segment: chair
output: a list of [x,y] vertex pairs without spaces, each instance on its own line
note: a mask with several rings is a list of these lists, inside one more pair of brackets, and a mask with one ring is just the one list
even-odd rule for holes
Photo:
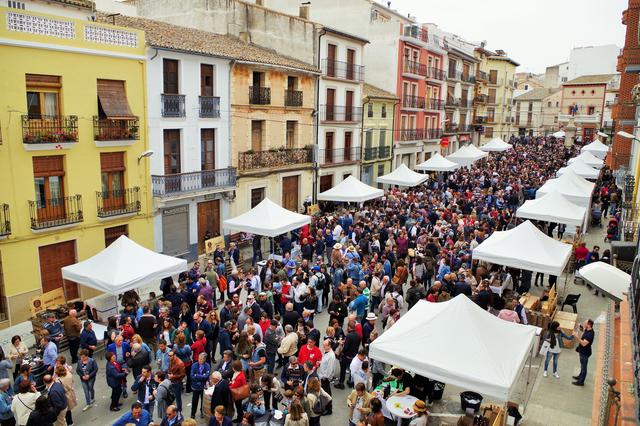
[[568,294],[562,305],[561,310],[564,310],[565,305],[568,305],[572,307],[573,311],[573,312],[577,314],[577,303],[580,298],[581,294]]

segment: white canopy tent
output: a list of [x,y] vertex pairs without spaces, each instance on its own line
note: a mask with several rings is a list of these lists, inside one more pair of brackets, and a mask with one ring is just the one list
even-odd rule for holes
[[589,152],[600,159],[604,159],[609,151],[609,147],[598,140],[596,140],[586,145],[581,148],[581,152]]
[[549,192],[556,191],[565,196],[570,201],[575,204],[588,208],[590,207],[591,197],[595,184],[579,176],[572,171],[569,171],[558,178],[549,180],[541,187],[536,191],[536,198],[540,198]]
[[312,217],[290,211],[284,208],[267,198],[266,198],[252,209],[234,218],[223,221],[223,227],[228,230],[240,231],[268,237],[274,237],[303,226],[310,223]]
[[123,235],[106,248],[90,258],[75,264],[61,268],[63,279],[68,280],[114,295],[135,289],[170,276],[178,274],[188,269],[187,260],[157,253],[140,245]]
[[579,155],[568,160],[568,163],[571,164],[576,161],[580,160],[589,166],[597,169],[601,169],[604,164],[603,160],[595,156],[588,151],[584,151]]
[[[389,329],[371,343],[368,356],[378,361],[399,366],[416,374],[506,401],[511,397],[519,375],[522,370],[536,338],[536,327],[507,322],[487,313],[463,294],[448,301],[435,304],[421,300]],[[471,349],[473,356],[468,356]]]
[[513,148],[513,146],[499,138],[493,138],[487,143],[481,146],[480,150],[488,152],[502,152]]
[[430,158],[422,163],[415,166],[415,170],[426,171],[434,171],[439,172],[452,171],[460,167],[460,165],[445,158],[440,153],[436,153]]
[[589,264],[580,268],[578,272],[580,276],[585,280],[616,299],[621,300],[625,299],[625,293],[628,293],[631,282],[631,276],[623,271],[605,262],[598,261]]
[[418,173],[410,169],[404,164],[402,163],[397,169],[390,173],[377,178],[378,183],[411,187],[419,185],[428,179],[428,175]]
[[460,148],[456,151],[445,158],[462,166],[469,166],[473,163],[489,155],[488,152],[481,151],[472,145],[467,145]]
[[582,177],[586,179],[597,179],[600,173],[600,171],[586,164],[583,160],[579,159],[575,159],[572,163],[565,167],[560,168],[556,173],[557,176],[561,176],[569,170],[574,171],[577,175]]
[[318,194],[318,200],[344,202],[362,202],[384,196],[384,191],[380,189],[369,186],[359,180],[353,176],[350,176],[331,189]]
[[546,235],[528,220],[509,231],[497,231],[475,248],[472,253],[473,259],[486,261],[495,264],[560,276],[566,265],[572,253],[572,246],[558,241]]
[[586,212],[586,208],[575,204],[569,201],[567,197],[556,191],[551,191],[540,198],[525,201],[523,205],[516,211],[516,216],[521,218],[545,221],[565,224],[569,226],[580,226],[584,223]]
[[555,138],[565,138],[565,132],[563,131],[559,131],[552,134]]

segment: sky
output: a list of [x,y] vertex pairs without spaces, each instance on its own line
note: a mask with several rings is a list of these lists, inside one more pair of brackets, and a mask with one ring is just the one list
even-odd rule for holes
[[[391,8],[405,15],[409,13],[423,23],[436,23],[442,30],[454,33],[472,42],[487,41],[487,48],[491,50],[501,49],[506,51],[509,56],[521,64],[517,71],[524,72],[544,73],[545,67],[567,61],[571,49],[575,47],[609,44],[615,44],[623,48],[626,27],[621,22],[622,11],[627,8],[629,0],[391,0]],[[388,0],[375,0],[386,6]]]

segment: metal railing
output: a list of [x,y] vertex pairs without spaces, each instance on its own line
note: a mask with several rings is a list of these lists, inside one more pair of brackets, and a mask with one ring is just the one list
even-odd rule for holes
[[467,125],[462,125],[458,126],[458,132],[461,133],[465,133],[474,131],[474,126],[469,124],[465,124]]
[[448,70],[447,77],[448,79],[457,80],[462,80],[462,72],[459,70],[450,67]]
[[460,102],[460,106],[463,108],[472,108],[473,104],[473,100],[471,99],[466,99],[462,98]]
[[457,123],[446,123],[444,127],[444,133],[455,133],[458,131],[459,127]]
[[609,380],[612,376],[613,359],[614,351],[613,345],[614,335],[614,316],[613,303],[610,303],[607,309],[605,322],[599,333],[600,339],[604,339],[602,346],[604,350],[602,356],[601,369],[595,373],[600,375],[600,389],[594,389],[594,392],[600,392],[600,397],[598,416],[598,420],[596,424],[605,426],[609,424],[607,420],[610,408],[609,399]]
[[247,151],[239,153],[239,162],[238,171],[246,171],[264,168],[273,168],[284,167],[306,163],[313,163],[313,150],[309,147],[305,148],[281,148],[264,151]]
[[483,124],[488,122],[488,117],[486,116],[475,116],[474,118],[474,122],[478,124]]
[[9,204],[0,204],[0,236],[6,236],[11,234],[11,228],[10,217]]
[[391,147],[387,146],[380,146],[374,147],[364,148],[364,156],[363,161],[371,161],[379,159],[384,159],[389,157],[391,153]]
[[428,40],[428,32],[417,26],[408,25],[404,27],[403,35],[406,37],[410,37],[421,41],[427,44]]
[[30,213],[31,228],[35,230],[39,230],[83,222],[83,217],[82,200],[81,195],[74,195],[72,196],[32,201],[28,201]]
[[493,79],[491,74],[489,74],[488,83],[492,85],[496,85],[498,84],[497,77]]
[[439,80],[446,80],[447,76],[446,72],[440,69],[434,67],[430,67],[428,70],[427,78]]
[[236,186],[236,169],[232,167],[223,169],[207,170],[177,174],[161,175],[152,175],[152,193],[154,197],[168,197],[200,191],[220,189]]
[[296,107],[301,107],[303,104],[303,92],[298,90],[285,90],[284,96],[284,100],[285,106]]
[[426,108],[432,110],[440,110],[444,109],[445,103],[443,100],[439,99],[428,99],[426,103]]
[[[634,389],[636,397],[640,394],[640,257],[636,255],[631,271],[631,281],[630,290],[628,296],[631,320],[631,330],[633,337],[633,351],[635,384]],[[636,414],[638,419],[640,419],[640,403],[636,407],[637,411]]]
[[78,142],[78,117],[74,115],[66,116],[53,116],[41,115],[37,116],[29,115],[22,115],[22,129],[23,143],[30,144],[61,143]]
[[477,103],[487,103],[489,99],[489,96],[485,94],[476,94],[474,98],[474,101]]
[[177,94],[161,94],[161,98],[162,108],[161,113],[163,117],[186,117],[185,102],[185,95]]
[[199,114],[200,118],[220,118],[220,97],[212,96],[199,96]]
[[249,96],[249,103],[256,105],[271,105],[271,91],[269,87],[255,86],[250,86],[248,94]]
[[443,133],[442,129],[427,129],[426,132],[426,139],[438,139],[442,137]]
[[403,108],[407,108],[424,109],[425,107],[425,99],[424,97],[408,95],[404,95],[402,98],[402,106]]
[[349,107],[345,106],[329,105],[320,105],[320,120],[323,121],[348,122],[359,122],[362,117],[362,107],[353,106]]
[[338,164],[356,161],[359,161],[361,157],[361,151],[360,146],[354,146],[347,148],[323,149],[318,150],[318,162],[323,165],[332,164]]
[[446,102],[446,106],[454,107],[458,107],[461,105],[461,101],[460,98],[453,97],[447,96]]
[[425,138],[425,129],[397,129],[397,140],[402,141],[409,141],[420,140]]
[[139,139],[139,118],[123,119],[111,119],[94,116],[93,118],[94,136],[94,141],[136,140]]
[[464,72],[462,76],[462,81],[466,83],[475,84],[476,80],[476,77],[473,75],[469,74],[465,75]]
[[487,82],[488,80],[488,75],[486,72],[482,71],[478,71],[476,74],[476,79],[482,81]]
[[403,64],[403,72],[418,75],[425,77],[427,76],[427,65],[405,58]]
[[339,61],[326,58],[321,61],[321,70],[324,76],[362,82],[364,78],[365,67],[361,65],[357,65],[349,62]]
[[118,190],[100,191],[96,191],[97,207],[97,216],[101,218],[111,217],[121,215],[136,213],[141,210],[141,203],[139,197],[140,187],[133,187]]

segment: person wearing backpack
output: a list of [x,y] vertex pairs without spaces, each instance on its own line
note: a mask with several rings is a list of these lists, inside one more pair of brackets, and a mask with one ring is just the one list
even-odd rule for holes
[[155,398],[158,416],[159,418],[163,418],[166,412],[167,407],[173,404],[175,400],[175,395],[171,387],[171,380],[167,378],[165,372],[157,371],[154,375],[154,379],[157,384],[157,388],[153,391]]
[[309,286],[315,289],[317,300],[317,308],[316,313],[319,314],[322,312],[323,304],[323,294],[326,289],[326,279],[325,275],[321,271],[320,266],[316,265],[312,269],[313,273],[309,280]]
[[309,417],[309,426],[320,426],[320,418],[326,411],[332,399],[330,395],[321,388],[320,381],[315,376],[309,380],[307,387],[307,396],[311,410]]

